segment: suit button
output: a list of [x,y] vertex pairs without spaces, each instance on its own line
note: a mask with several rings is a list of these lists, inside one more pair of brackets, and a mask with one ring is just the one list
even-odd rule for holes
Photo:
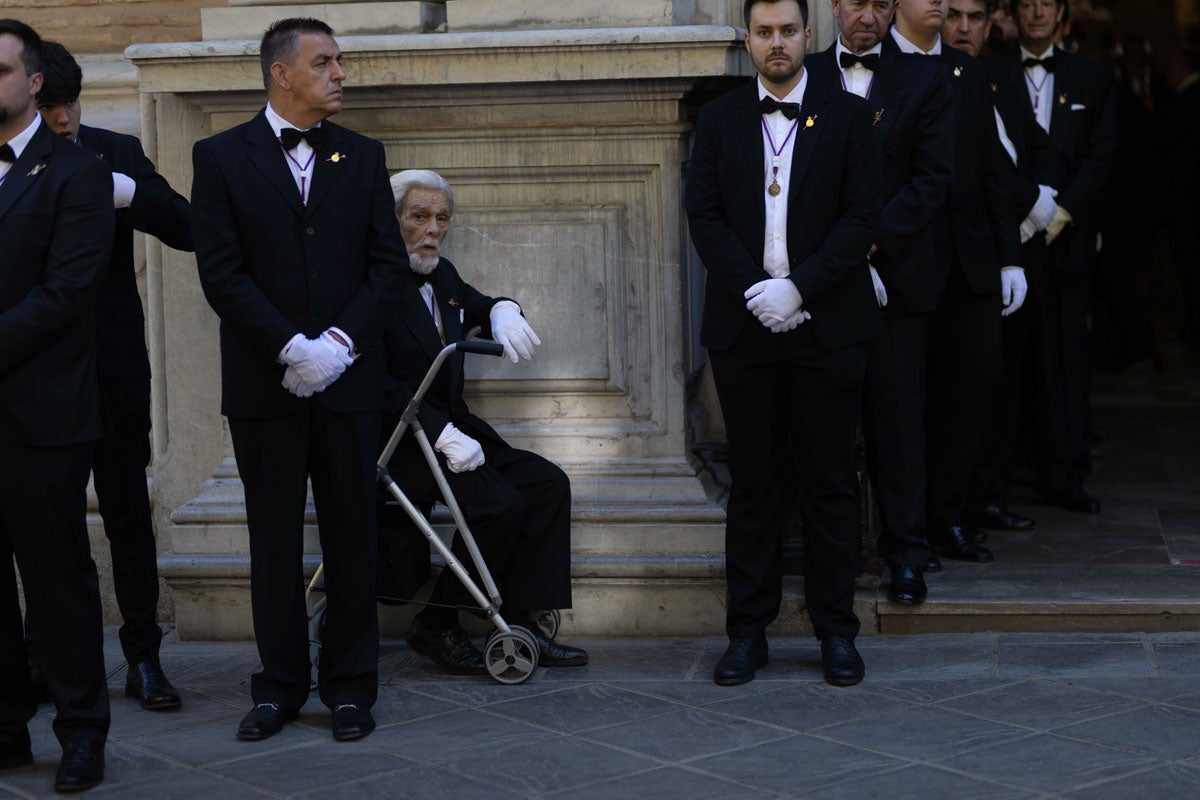
[[306,228],[306,234],[311,235],[315,234],[315,228],[314,228],[310,226]]
[[317,278],[319,273],[317,269],[310,269],[309,274],[310,278]]

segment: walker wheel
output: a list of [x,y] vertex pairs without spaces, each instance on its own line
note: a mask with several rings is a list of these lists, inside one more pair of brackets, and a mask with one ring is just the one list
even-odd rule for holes
[[546,638],[554,640],[561,626],[561,616],[559,610],[555,609],[549,609],[536,612],[533,620]]
[[497,682],[508,684],[519,684],[527,680],[537,668],[538,654],[539,650],[536,642],[526,628],[512,625],[508,634],[497,630],[488,638],[484,654],[486,669]]

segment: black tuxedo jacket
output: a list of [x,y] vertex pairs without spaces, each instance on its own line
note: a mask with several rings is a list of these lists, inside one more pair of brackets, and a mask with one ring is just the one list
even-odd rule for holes
[[135,229],[152,235],[170,247],[185,251],[192,251],[189,207],[186,199],[174,191],[146,156],[138,139],[132,136],[83,125],[79,130],[78,143],[86,152],[105,162],[112,171],[126,174],[138,184],[130,207],[116,210],[116,229],[112,252],[105,277],[97,299],[97,362],[101,379],[122,378],[150,379],[150,368],[146,352],[143,309],[136,282],[133,233]]
[[56,135],[42,122],[31,140],[0,185],[0,442],[43,447],[77,445],[97,438],[101,431],[99,389],[95,363],[94,301],[108,263],[114,232],[111,173],[102,163]]
[[[1057,202],[1072,215],[1073,222],[1051,249],[1055,268],[1067,271],[1085,271],[1094,269],[1096,238],[1100,205],[1116,145],[1116,111],[1112,78],[1100,64],[1062,51],[1056,51],[1057,61],[1054,73],[1054,94],[1049,139],[1058,155]],[[1029,97],[1019,49],[997,56],[995,68],[996,81],[1003,81],[1029,104]]]
[[[1010,159],[999,142],[985,68],[982,62],[943,43],[941,60],[948,73],[953,99],[955,133],[954,176],[948,203],[949,237],[944,240],[947,246],[943,261],[947,270],[956,258],[971,289],[981,295],[1000,294],[1000,266],[1022,265],[1019,232],[1020,221],[1012,204],[1013,178]],[[884,38],[884,52],[900,52],[891,34]]]
[[[871,138],[871,113],[865,100],[810,79],[804,97],[795,138],[788,195],[788,244],[791,279],[799,290],[817,342],[831,350],[868,340],[879,324],[879,312],[865,258],[878,227],[879,168]],[[765,225],[764,158],[757,82],[753,80],[705,105],[698,116],[684,201],[692,239],[708,274],[700,342],[707,348],[720,351],[731,348],[746,324],[761,324],[746,308],[745,290],[769,276],[762,267]]]
[[[873,243],[879,247],[872,259],[887,289],[889,301],[884,313],[922,313],[934,310],[941,284],[936,266],[940,238],[945,236],[943,209],[953,177],[954,131],[950,89],[946,72],[937,61],[885,49],[867,98],[871,108],[873,144],[880,156],[881,172],[880,195],[882,203],[879,226]],[[841,70],[836,63],[836,44],[806,60],[812,80],[835,90],[843,88]]]
[[1057,155],[1047,134],[1037,123],[1026,95],[1018,95],[1015,87],[1001,73],[1002,69],[995,58],[985,60],[993,105],[1004,124],[1005,131],[1017,154],[1017,159],[1013,168],[1016,178],[1012,200],[1018,219],[1024,221],[1038,200],[1040,184],[1059,189]]
[[[388,412],[385,418],[384,438],[389,437],[398,417],[419,386],[432,362],[444,345],[429,310],[414,281],[406,285],[384,332],[384,350],[386,354],[388,379]],[[503,443],[501,437],[484,421],[471,413],[463,397],[465,355],[456,351],[442,367],[422,402],[418,417],[431,442],[435,442],[446,425],[451,422],[465,433],[482,442]],[[461,341],[464,333],[478,327],[480,338],[491,338],[490,313],[495,304],[507,298],[486,296],[464,281],[451,262],[443,258],[429,278],[444,326],[445,344]],[[415,440],[406,436],[402,445],[416,453]]]
[[261,418],[278,417],[297,412],[305,401],[281,387],[285,367],[276,361],[282,349],[297,331],[314,338],[333,325],[349,333],[360,356],[339,379],[310,400],[342,414],[382,409],[384,358],[377,341],[407,279],[408,260],[396,221],[382,144],[327,121],[325,142],[317,153],[308,203],[304,203],[263,111],[256,118],[196,144],[193,151],[192,232],[202,286],[209,303],[221,319],[222,413],[232,417]]

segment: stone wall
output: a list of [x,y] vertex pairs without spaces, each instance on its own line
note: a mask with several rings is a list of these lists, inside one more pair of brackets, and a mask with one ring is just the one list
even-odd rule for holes
[[59,41],[74,53],[103,53],[118,54],[133,43],[186,41],[200,39],[201,7],[225,6],[227,0],[38,0],[22,2],[0,0],[0,16],[19,19],[34,27],[43,37]]

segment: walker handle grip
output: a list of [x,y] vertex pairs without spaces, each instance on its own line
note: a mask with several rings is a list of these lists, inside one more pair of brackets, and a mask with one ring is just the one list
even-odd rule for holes
[[457,342],[457,350],[467,353],[472,353],[482,355],[489,355],[499,357],[504,355],[504,346],[494,341],[482,340],[469,340]]

